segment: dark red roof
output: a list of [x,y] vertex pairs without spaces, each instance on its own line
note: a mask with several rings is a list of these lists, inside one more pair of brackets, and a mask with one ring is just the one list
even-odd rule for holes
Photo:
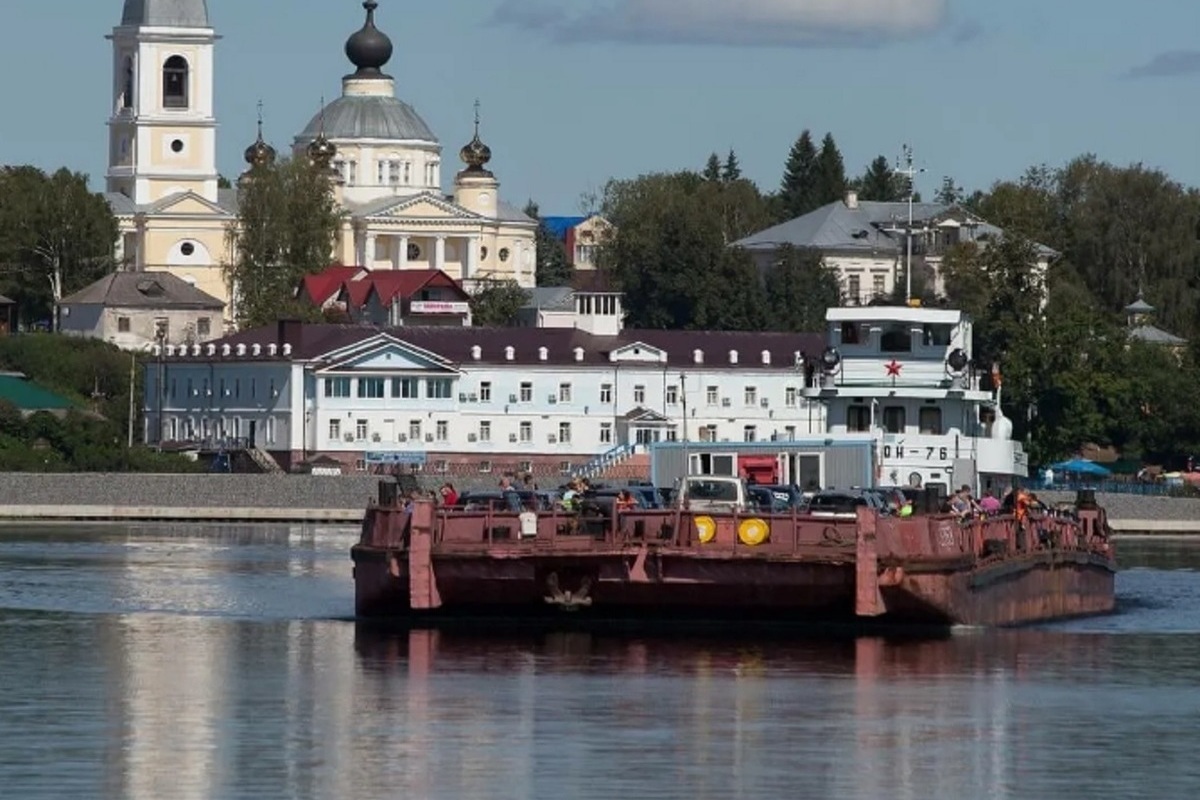
[[[695,366],[704,369],[767,369],[793,368],[797,351],[816,357],[825,348],[824,334],[765,332],[723,332],[668,330],[626,330],[614,337],[596,336],[576,329],[552,328],[404,327],[388,329],[357,325],[280,323],[280,327],[270,326],[243,331],[213,342],[219,354],[222,345],[246,344],[248,349],[254,344],[265,346],[269,344],[292,344],[292,359],[314,360],[382,333],[436,354],[453,363],[515,364],[528,366],[549,365],[554,366],[610,364],[609,353],[637,342],[667,352],[667,363],[676,368]],[[703,365],[694,365],[694,350],[704,351]],[[583,362],[576,362],[573,351],[583,347]],[[514,348],[513,361],[505,359],[505,348]],[[480,360],[473,360],[472,347],[480,347]],[[547,348],[547,361],[540,360],[538,349]],[[730,351],[738,351],[737,364],[731,364]],[[762,351],[770,354],[770,365],[763,364]],[[247,360],[248,356],[230,356],[228,360]]]
[[333,265],[322,272],[305,276],[302,280],[300,288],[301,298],[319,306],[323,305],[338,294],[345,283],[364,271],[363,267],[355,266]]
[[471,299],[455,280],[443,271],[432,270],[410,270],[373,272],[366,280],[370,280],[382,304],[386,306],[398,299],[407,300],[423,289],[430,288],[445,288],[453,290],[458,293],[463,301]]

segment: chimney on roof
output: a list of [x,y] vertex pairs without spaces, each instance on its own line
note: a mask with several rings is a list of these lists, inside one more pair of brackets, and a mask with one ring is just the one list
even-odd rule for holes
[[845,197],[845,204],[848,209],[853,210],[857,210],[859,207],[858,193],[853,190],[847,190]]
[[277,334],[276,343],[281,347],[285,344],[294,344],[299,343],[300,335],[302,328],[302,321],[294,319],[280,319],[277,324]]

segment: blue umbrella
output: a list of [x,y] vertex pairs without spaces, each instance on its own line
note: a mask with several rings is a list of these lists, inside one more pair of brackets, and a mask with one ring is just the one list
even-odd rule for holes
[[1107,476],[1111,474],[1110,470],[1092,460],[1078,458],[1051,465],[1051,469],[1056,472],[1061,472],[1069,474],[1099,476]]

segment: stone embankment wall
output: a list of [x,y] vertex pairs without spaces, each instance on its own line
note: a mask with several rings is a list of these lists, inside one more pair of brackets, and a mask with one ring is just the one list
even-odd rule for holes
[[[261,519],[265,521],[305,520],[354,521],[378,493],[379,478],[372,476],[328,476],[249,474],[203,474],[181,475],[137,474],[52,474],[0,473],[0,517],[33,519],[63,516],[78,518]],[[78,513],[58,514],[64,508]]]

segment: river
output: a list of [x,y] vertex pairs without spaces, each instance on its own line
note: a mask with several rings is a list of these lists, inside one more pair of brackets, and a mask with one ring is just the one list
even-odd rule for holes
[[1200,589],[1200,541],[1152,540],[1120,543],[1119,614],[1019,631],[964,632],[937,639],[615,637],[580,634],[386,633],[354,624],[348,550],[356,535],[348,529],[215,526],[30,526],[0,527],[0,794],[14,798],[121,798],[153,800],[307,798],[529,798],[597,800],[776,798],[1053,798],[1191,798],[1200,788]]

